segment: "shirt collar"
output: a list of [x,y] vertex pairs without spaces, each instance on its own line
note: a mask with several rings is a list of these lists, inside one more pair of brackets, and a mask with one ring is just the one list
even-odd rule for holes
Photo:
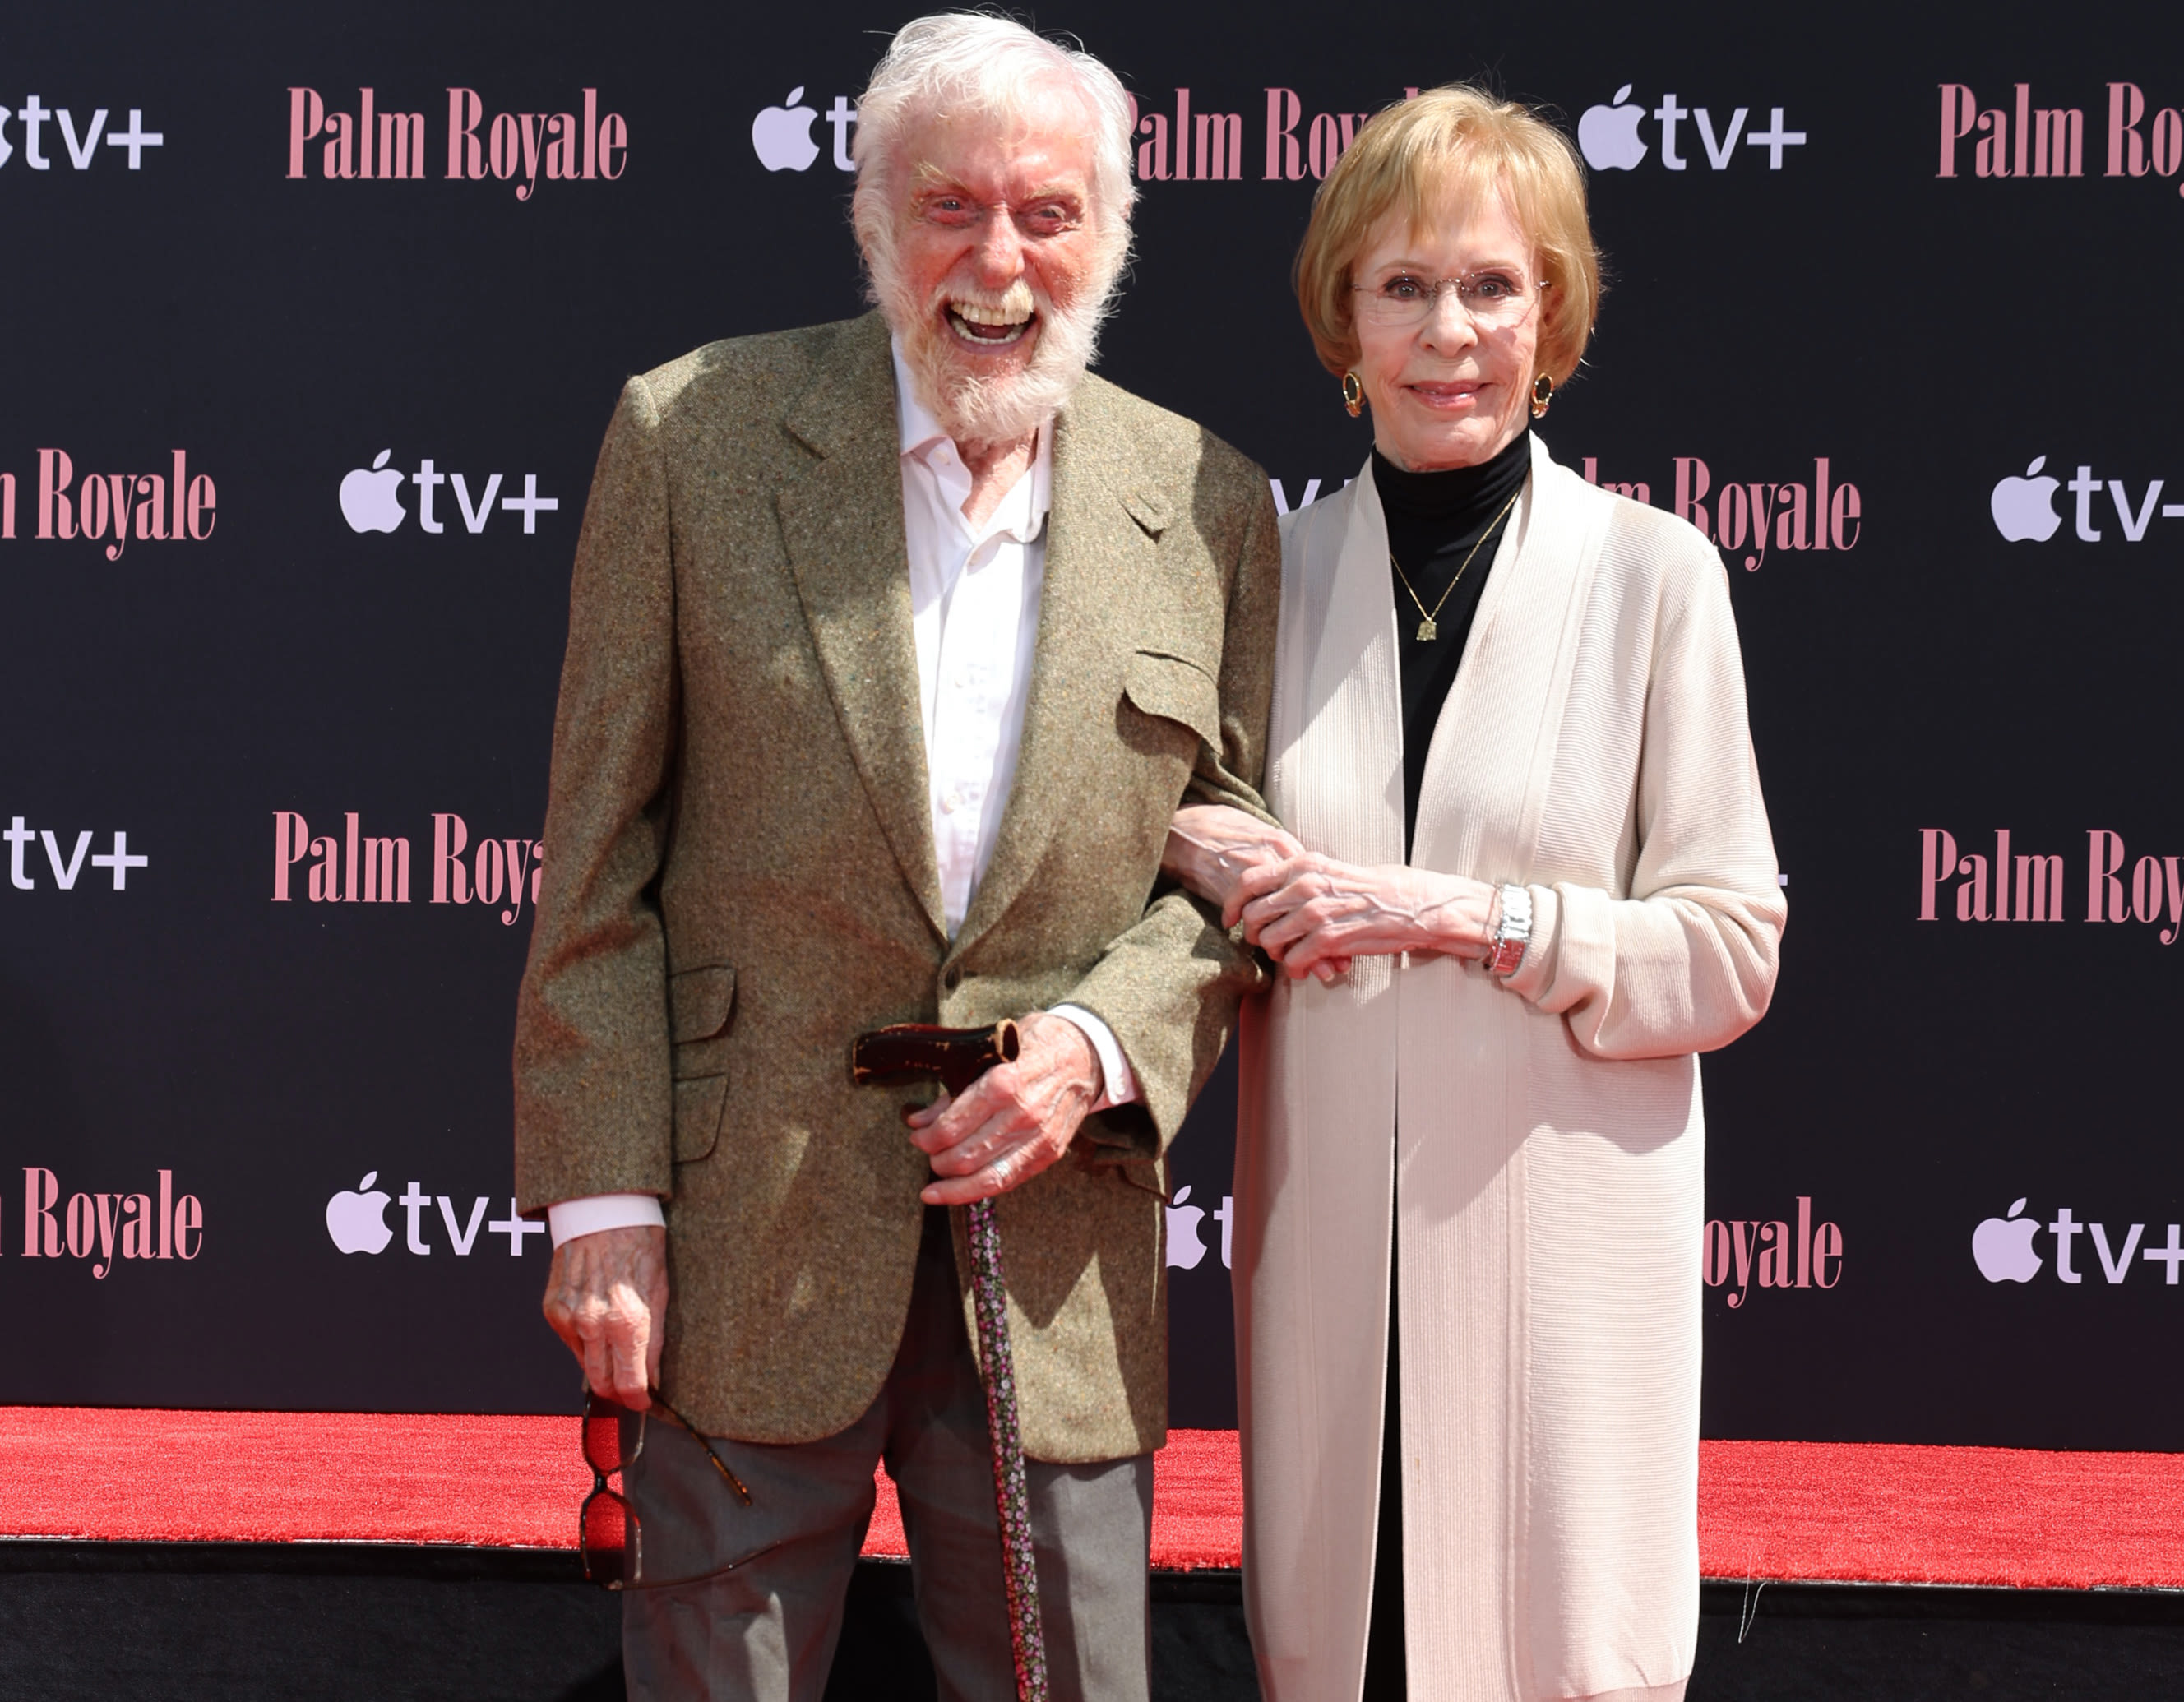
[[933,442],[948,436],[937,420],[917,398],[912,378],[903,355],[900,337],[890,337],[890,349],[897,391],[900,453],[905,455],[919,454]]
[[[986,532],[1006,531],[1028,543],[1038,535],[1050,513],[1051,500],[1053,425],[1050,420],[1042,427],[1032,466],[1003,500],[984,529]],[[896,383],[900,454],[923,461],[936,443],[950,441],[947,431],[918,398],[898,337],[890,337],[890,349]]]

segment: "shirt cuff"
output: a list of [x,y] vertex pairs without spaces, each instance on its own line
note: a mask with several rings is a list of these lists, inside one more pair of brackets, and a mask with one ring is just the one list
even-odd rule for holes
[[658,1197],[649,1193],[625,1193],[582,1197],[552,1204],[546,1208],[553,1246],[557,1249],[573,1238],[610,1229],[637,1226],[664,1226],[664,1214]]
[[1106,1091],[1090,1109],[1095,1112],[1139,1101],[1140,1095],[1132,1069],[1112,1030],[1103,1021],[1088,1010],[1072,1004],[1056,1006],[1048,1014],[1070,1022],[1082,1032],[1093,1048],[1101,1066]]

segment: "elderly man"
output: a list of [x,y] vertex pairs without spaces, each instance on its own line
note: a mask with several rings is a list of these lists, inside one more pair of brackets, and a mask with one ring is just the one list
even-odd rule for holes
[[[649,1389],[694,1429],[651,1418],[625,1477],[642,1531],[646,1588],[626,1595],[625,1653],[632,1696],[819,1697],[883,1459],[897,1487],[941,1695],[985,1699],[1013,1694],[984,1410],[967,1321],[960,1207],[996,1197],[1047,1645],[1056,1697],[1145,1696],[1151,1453],[1166,1437],[1162,1157],[1258,971],[1216,917],[1157,876],[1171,814],[1186,798],[1256,806],[1279,574],[1275,517],[1260,470],[1196,426],[1085,374],[1128,244],[1130,105],[1106,69],[998,19],[951,14],[903,29],[861,101],[854,221],[879,312],[856,320],[713,344],[628,383],[601,453],[577,559],[546,837],[553,849],[521,994],[515,1051],[518,1185],[524,1209],[549,1208],[556,1250],[544,1308],[597,1393],[645,1410]],[[850,1085],[845,1054],[858,1032],[896,1021],[984,1024],[1021,1018],[1022,1058],[906,1119],[900,1095]],[[749,1488],[744,1505],[694,1433]]]

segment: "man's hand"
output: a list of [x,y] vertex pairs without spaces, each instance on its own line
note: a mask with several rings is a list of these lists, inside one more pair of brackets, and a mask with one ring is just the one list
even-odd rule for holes
[[924,1188],[920,1198],[928,1204],[964,1205],[1010,1191],[1049,1167],[1067,1150],[1084,1116],[1103,1092],[1103,1076],[1096,1054],[1083,1031],[1065,1019],[1036,1012],[1020,1020],[1021,1052],[1017,1060],[994,1066],[953,1102],[946,1098],[910,1115],[912,1143],[929,1155],[937,1180]]
[[547,1321],[577,1357],[592,1392],[632,1410],[644,1410],[650,1404],[649,1389],[659,1377],[669,1292],[665,1256],[666,1230],[660,1226],[638,1226],[599,1231],[566,1241],[553,1255],[543,1307]]
[[1292,836],[1237,809],[1223,805],[1187,805],[1175,812],[1163,854],[1162,869],[1202,899],[1223,907],[1226,924],[1233,928],[1237,919],[1230,906],[1241,907],[1236,883],[1245,870],[1267,864],[1283,862],[1299,854],[1303,848]]
[[1362,866],[1308,853],[1285,864],[1262,865],[1239,877],[1245,936],[1296,979],[1355,957],[1427,950],[1470,959],[1483,958],[1489,949],[1498,905],[1498,889],[1471,878],[1396,865]]
[[[1243,879],[1247,874],[1282,865],[1304,854],[1301,843],[1287,832],[1229,806],[1190,805],[1178,809],[1173,816],[1163,856],[1162,869],[1201,898],[1222,906],[1224,926],[1235,927],[1246,903],[1264,888],[1246,888]],[[1312,972],[1325,984],[1349,970],[1347,959],[1322,959],[1312,965]]]

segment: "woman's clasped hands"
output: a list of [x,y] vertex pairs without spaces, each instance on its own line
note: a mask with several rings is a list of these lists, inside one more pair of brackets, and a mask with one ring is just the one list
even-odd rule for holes
[[1324,982],[1346,972],[1354,957],[1429,951],[1474,960],[1487,955],[1498,901],[1496,888],[1470,878],[1399,865],[1358,865],[1309,852],[1284,861],[1262,864],[1241,875],[1224,908],[1224,920],[1242,922],[1246,937],[1295,979],[1314,974]]
[[1164,865],[1198,895],[1221,904],[1226,926],[1242,925],[1245,937],[1295,980],[1311,975],[1325,983],[1346,972],[1356,956],[1429,951],[1474,960],[1486,955],[1496,921],[1498,894],[1494,886],[1467,877],[1400,865],[1359,865],[1305,850],[1291,835],[1238,810],[1221,806],[1192,806],[1177,812]]

